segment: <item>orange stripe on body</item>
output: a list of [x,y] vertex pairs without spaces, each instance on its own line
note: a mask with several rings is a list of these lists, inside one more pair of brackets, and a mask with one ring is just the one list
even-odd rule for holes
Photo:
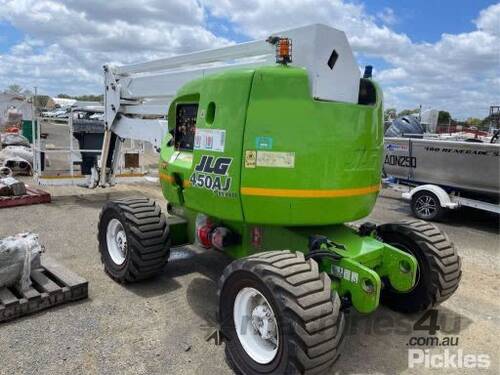
[[165,181],[171,183],[175,182],[173,176],[171,176],[165,173],[159,173],[160,180]]
[[[173,184],[175,184],[175,180],[174,177],[165,173],[160,173],[159,176],[160,180]],[[191,182],[188,180],[184,180],[183,183],[183,187],[187,187],[191,186]]]
[[[242,195],[250,196],[273,197],[302,198],[325,198],[346,197],[370,194],[380,190],[380,185],[376,184],[371,186],[345,189],[325,189],[321,190],[309,189],[282,189],[268,188],[246,187],[242,187],[240,191]],[[174,184],[175,180],[173,176],[163,173],[159,173],[160,180],[162,180]],[[192,186],[190,180],[183,180],[183,186],[186,187]]]
[[357,188],[341,189],[316,190],[312,189],[280,189],[268,188],[246,187],[242,187],[240,191],[242,195],[252,196],[273,197],[302,198],[327,198],[344,197],[364,195],[380,191],[380,184],[370,186]]

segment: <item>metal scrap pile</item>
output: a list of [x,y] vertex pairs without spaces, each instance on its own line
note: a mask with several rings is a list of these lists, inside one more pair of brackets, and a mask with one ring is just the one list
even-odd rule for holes
[[19,181],[12,177],[8,177],[4,178],[0,178],[0,196],[21,196],[26,194],[26,188],[25,184],[21,181]]
[[0,177],[5,176],[10,176],[14,174],[25,175],[30,175],[32,172],[33,154],[28,139],[20,134],[12,133],[0,134]]

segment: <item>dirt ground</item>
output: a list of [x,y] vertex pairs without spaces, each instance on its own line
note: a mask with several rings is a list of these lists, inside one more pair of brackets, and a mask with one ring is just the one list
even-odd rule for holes
[[[39,233],[48,255],[89,281],[89,299],[51,309],[0,325],[0,374],[232,374],[224,359],[224,347],[204,340],[214,324],[216,304],[216,280],[229,260],[212,251],[201,252],[188,248],[173,250],[170,262],[160,276],[148,282],[127,286],[117,284],[105,275],[98,255],[96,233],[99,211],[105,200],[128,196],[141,195],[155,198],[165,207],[158,185],[145,183],[90,191],[74,187],[51,187],[53,203],[0,210],[0,237],[26,231]],[[445,368],[443,372],[453,374],[499,373],[499,352],[498,337],[500,325],[499,230],[498,217],[468,210],[453,213],[440,227],[447,232],[458,248],[463,261],[463,277],[458,292],[438,309],[440,329],[436,337],[458,337],[458,345],[450,348],[430,347],[430,354],[457,353],[489,356],[489,369]],[[413,324],[421,315],[407,317],[382,308],[372,315],[364,316],[352,311],[347,315],[348,325],[343,354],[331,372],[341,374],[415,374],[428,372],[423,364],[408,369],[409,349],[428,349],[408,344],[411,338],[426,336],[426,331],[412,331]],[[369,219],[377,223],[400,220],[411,217],[408,204],[398,199],[398,193],[384,191]]]

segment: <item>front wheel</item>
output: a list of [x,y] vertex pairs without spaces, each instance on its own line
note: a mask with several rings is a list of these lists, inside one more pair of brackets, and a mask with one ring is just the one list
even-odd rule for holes
[[151,277],[161,271],[167,262],[169,255],[169,228],[159,206],[152,200],[145,198],[132,198],[107,202],[101,212],[98,227],[98,240],[101,257],[106,272],[115,280],[121,282],[133,282]]
[[235,261],[226,268],[219,284],[219,319],[222,331],[228,340],[226,344],[226,358],[236,372],[247,374],[313,374],[327,373],[338,357],[345,323],[338,294],[331,289],[331,282],[327,274],[319,272],[317,263],[313,260],[305,261],[303,253],[286,251],[273,251],[258,254]]
[[458,288],[461,277],[461,261],[455,247],[446,234],[433,224],[418,220],[382,225],[377,228],[377,236],[383,241],[414,256],[418,263],[417,278],[415,286],[409,292],[403,293],[395,290],[388,286],[381,291],[381,302],[393,310],[405,313],[414,313],[428,309],[448,299]]

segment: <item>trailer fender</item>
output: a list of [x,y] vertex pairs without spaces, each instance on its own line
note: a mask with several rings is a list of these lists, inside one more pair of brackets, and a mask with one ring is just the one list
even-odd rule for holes
[[439,200],[441,207],[445,208],[452,209],[458,208],[459,204],[452,201],[448,193],[443,189],[439,186],[430,184],[426,184],[414,188],[408,192],[404,192],[402,195],[403,199],[412,200],[413,195],[421,191],[427,191],[431,192],[437,196]]

